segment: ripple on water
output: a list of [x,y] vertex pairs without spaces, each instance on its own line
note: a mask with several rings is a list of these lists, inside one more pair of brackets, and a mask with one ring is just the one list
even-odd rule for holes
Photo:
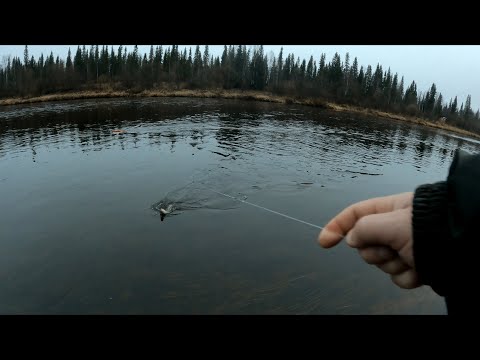
[[[211,99],[154,98],[150,99],[102,99],[0,107],[0,184],[2,243],[0,252],[2,307],[25,313],[41,304],[59,303],[47,311],[117,312],[190,313],[405,313],[433,299],[422,296],[407,299],[387,287],[362,263],[342,246],[328,252],[320,251],[315,244],[316,230],[277,217],[216,193],[221,192],[295,217],[313,224],[322,224],[348,204],[366,197],[410,190],[420,182],[444,179],[455,148],[478,153],[479,142],[430,129],[365,117],[356,118],[305,107]],[[153,217],[171,204],[169,215],[179,215],[166,226]],[[70,292],[71,283],[63,289],[60,274],[76,276],[75,289]],[[421,308],[423,313],[435,312],[439,307],[433,306]],[[84,278],[77,268],[88,268],[88,279]],[[58,302],[59,294],[70,294]]]

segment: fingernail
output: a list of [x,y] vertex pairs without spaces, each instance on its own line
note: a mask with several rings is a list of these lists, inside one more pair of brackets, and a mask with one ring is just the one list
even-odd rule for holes
[[337,233],[328,229],[323,229],[321,233],[322,234],[330,236],[336,236],[341,235]]
[[338,243],[338,240],[339,239],[336,237],[340,235],[327,229],[322,229],[317,239],[317,242],[323,247],[328,248]]
[[317,241],[320,245],[321,243],[320,239],[322,238],[322,234],[324,237],[324,233],[327,231],[323,229],[322,229],[318,235],[317,237]]

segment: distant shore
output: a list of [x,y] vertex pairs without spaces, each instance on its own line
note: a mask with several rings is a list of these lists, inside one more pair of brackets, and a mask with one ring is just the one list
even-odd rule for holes
[[286,96],[275,95],[267,92],[255,91],[225,90],[194,90],[182,89],[180,90],[145,90],[140,92],[105,90],[83,91],[51,94],[36,97],[22,98],[14,98],[0,99],[0,106],[71,100],[102,98],[127,98],[150,97],[182,97],[205,98],[216,98],[246,100],[303,105],[317,107],[333,111],[342,112],[354,113],[408,122],[434,128],[440,129],[475,138],[480,138],[480,135],[466,130],[455,127],[445,123],[439,123],[420,118],[390,113],[372,109],[368,109],[354,106],[337,104],[319,99],[315,98],[301,98]]

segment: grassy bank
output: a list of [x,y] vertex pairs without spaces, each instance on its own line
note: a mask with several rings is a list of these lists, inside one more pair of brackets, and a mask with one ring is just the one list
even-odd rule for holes
[[334,111],[355,113],[396,120],[403,121],[428,127],[440,129],[451,132],[471,137],[480,139],[480,134],[474,133],[445,123],[435,122],[417,117],[395,114],[377,110],[361,108],[352,106],[328,103],[328,107]]
[[297,98],[286,96],[280,96],[265,92],[253,91],[225,90],[194,90],[182,89],[180,90],[147,90],[139,92],[106,90],[84,91],[52,94],[35,97],[25,98],[9,98],[0,100],[0,106],[46,102],[84,99],[107,98],[121,98],[128,97],[132,98],[145,97],[184,97],[207,98],[215,98],[249,100],[289,104],[295,104],[318,107],[339,112],[346,112],[372,116],[408,122],[434,128],[440,129],[475,138],[480,138],[480,135],[469,131],[452,126],[448,124],[434,122],[420,118],[396,114],[375,110],[346,105],[341,105],[313,98]]

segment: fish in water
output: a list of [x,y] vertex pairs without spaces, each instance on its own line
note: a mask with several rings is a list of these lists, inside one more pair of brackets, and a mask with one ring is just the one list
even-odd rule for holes
[[169,204],[166,209],[162,208],[160,210],[161,213],[165,215],[171,213],[173,209],[173,205],[171,204]]
[[161,208],[160,209],[160,213],[161,221],[163,221],[163,220],[167,214],[171,214],[174,209],[172,204],[170,204],[165,208],[167,209]]

